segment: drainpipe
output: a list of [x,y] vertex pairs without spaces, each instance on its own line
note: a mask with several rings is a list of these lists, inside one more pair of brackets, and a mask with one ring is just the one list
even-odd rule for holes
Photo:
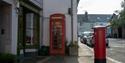
[[[43,28],[44,28],[44,24],[43,24],[44,23],[44,16],[43,16],[43,0],[41,2],[42,2],[41,8],[42,7],[42,10],[41,13],[42,13],[42,16],[40,16],[41,17],[41,24],[42,26],[40,28],[41,31],[42,31],[40,38],[41,40],[40,40],[40,48],[41,48],[41,46],[43,45]],[[41,28],[42,27],[42,28]]]
[[71,0],[71,42],[73,42],[73,0]]

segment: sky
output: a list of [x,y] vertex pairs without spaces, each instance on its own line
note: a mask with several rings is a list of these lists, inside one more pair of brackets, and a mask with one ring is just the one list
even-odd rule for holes
[[78,13],[76,14],[84,14],[86,10],[88,13],[89,14],[113,14],[115,10],[121,10],[122,9],[121,6],[121,2],[124,0],[80,0],[78,6],[77,10],[78,8]]

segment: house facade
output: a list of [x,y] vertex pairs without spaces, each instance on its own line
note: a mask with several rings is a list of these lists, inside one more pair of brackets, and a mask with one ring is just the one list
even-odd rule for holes
[[65,16],[65,26],[66,40],[68,42],[67,45],[72,41],[77,41],[77,7],[78,1],[76,0],[52,0],[54,1],[48,0],[43,0],[43,38],[42,45],[46,46],[50,46],[50,25],[49,27],[50,19],[50,15],[58,13],[66,15]]
[[77,10],[78,0],[52,0],[54,1],[48,0],[0,0],[0,35],[0,52],[3,53],[21,54],[24,54],[30,52],[36,52],[39,47],[40,49],[40,46],[50,46],[50,31],[49,25],[50,19],[49,21],[50,15],[58,13],[66,15],[65,16],[65,28],[67,45],[72,41],[77,41]]
[[20,0],[1,0],[0,3],[0,21],[1,19],[0,24],[0,52],[3,53],[21,54],[24,54],[24,52],[28,52],[30,51],[29,48],[32,49],[36,49],[35,45],[39,46],[40,40],[41,35],[42,37],[41,26],[40,28],[42,21],[42,10],[41,12],[42,6],[42,0],[26,0],[28,1]]
[[[18,37],[17,42],[18,40],[17,46],[18,44],[17,50],[17,54],[21,55],[23,54],[24,56],[33,52],[37,52],[37,51],[40,46],[40,40],[42,39],[40,39],[42,36],[42,24],[43,26],[42,21],[42,15],[43,15],[42,11],[42,7],[43,3],[42,5],[42,0],[19,0],[18,3],[19,5],[18,12],[19,10],[18,15]],[[33,55],[32,53],[31,55]]]

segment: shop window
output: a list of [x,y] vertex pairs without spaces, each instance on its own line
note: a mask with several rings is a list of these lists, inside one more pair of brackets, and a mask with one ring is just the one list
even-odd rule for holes
[[38,44],[39,40],[39,16],[35,15],[37,14],[32,13],[28,13],[27,15],[26,13],[26,45],[34,45]]
[[26,45],[33,45],[33,36],[34,34],[33,33],[34,28],[33,24],[34,26],[33,20],[34,14],[32,13],[28,13],[30,14],[26,14]]

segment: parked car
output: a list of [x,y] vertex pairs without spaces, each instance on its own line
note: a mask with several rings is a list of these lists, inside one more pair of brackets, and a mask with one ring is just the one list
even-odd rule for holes
[[[109,41],[107,37],[106,40],[106,47],[109,47]],[[94,38],[93,40],[93,47],[94,45]]]
[[[81,42],[91,47],[94,47],[94,32],[90,31],[87,31],[83,32],[81,39]],[[106,34],[106,47],[109,47],[109,41]]]
[[92,41],[93,33],[92,31],[86,31],[84,32],[83,33],[81,38],[81,42],[85,44],[90,45],[91,44],[92,46],[92,43],[93,39]]
[[[106,47],[109,47],[109,41],[107,37],[105,38],[106,40]],[[93,39],[92,45],[94,48],[94,36]]]

